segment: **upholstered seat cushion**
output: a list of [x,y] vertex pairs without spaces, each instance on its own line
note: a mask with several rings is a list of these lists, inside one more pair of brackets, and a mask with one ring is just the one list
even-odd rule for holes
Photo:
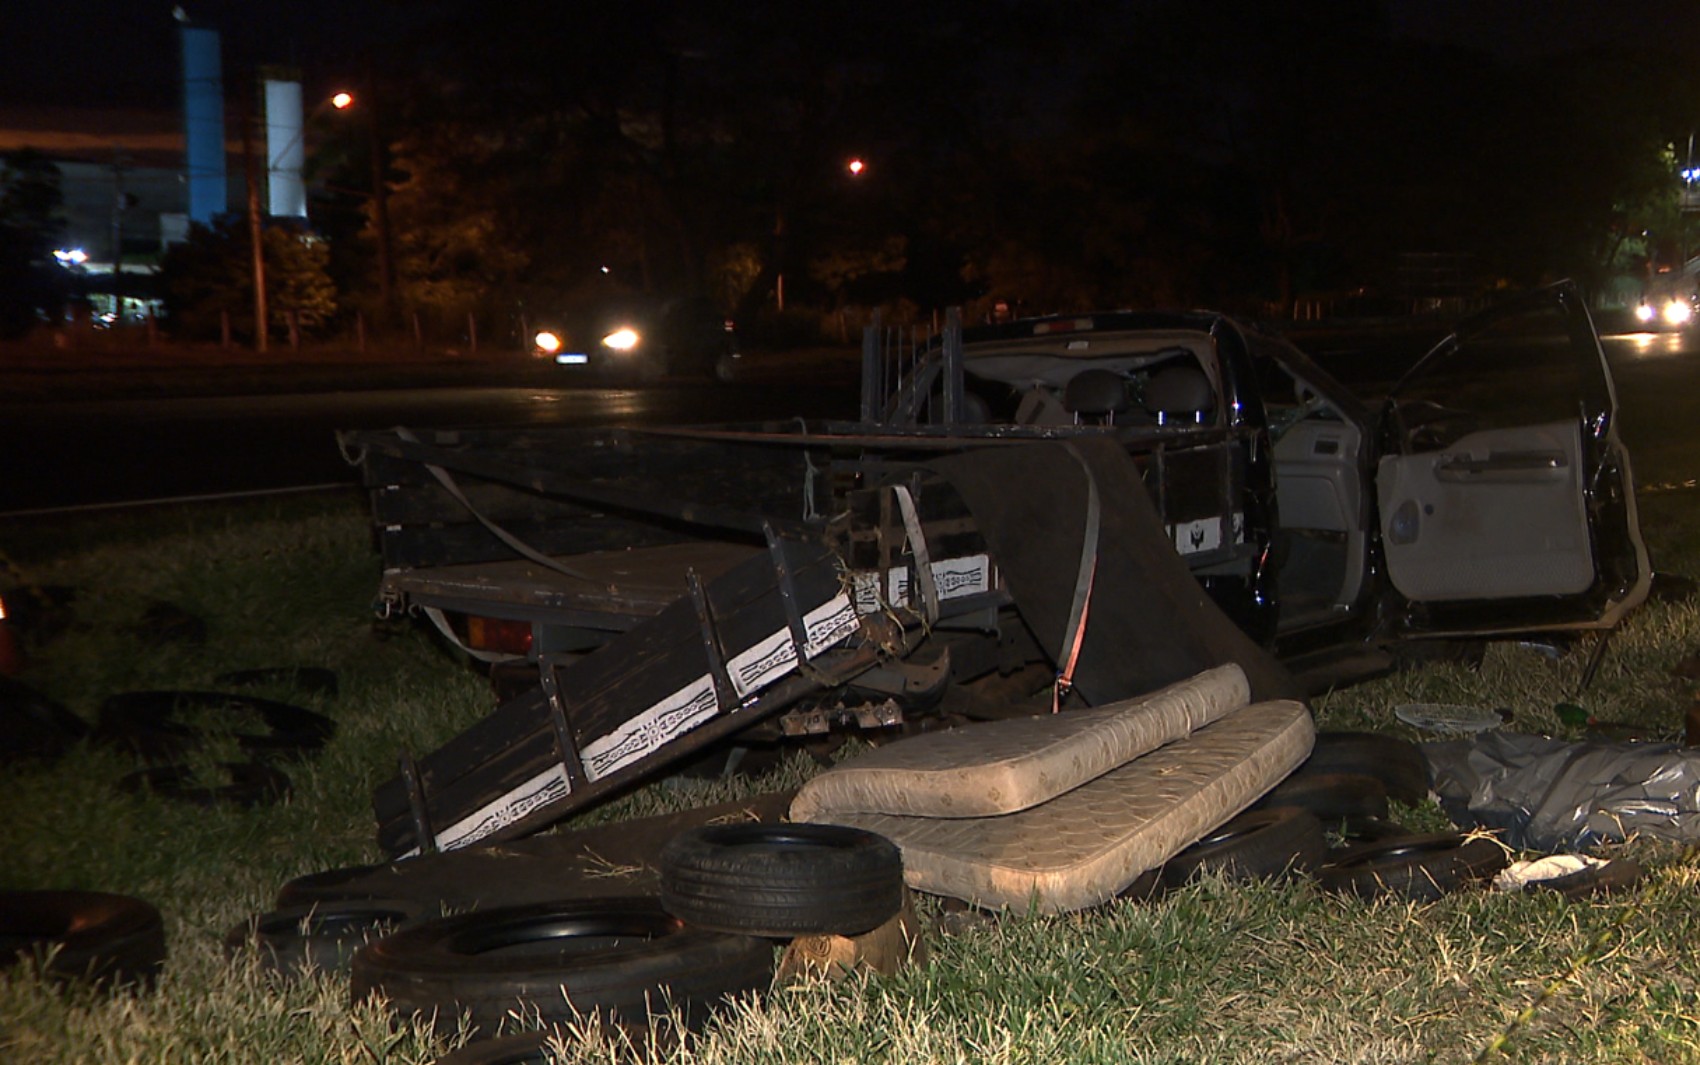
[[999,816],[942,818],[841,811],[822,812],[810,818],[868,829],[891,838],[901,849],[907,883],[916,890],[963,899],[984,907],[1063,912],[1107,902],[1146,870],[1156,867],[1250,805],[1300,765],[1311,752],[1315,732],[1307,706],[1284,700],[1254,704],[1031,808]]
[[835,812],[859,812],[934,817],[984,817],[1016,812],[1040,804],[1247,705],[1250,687],[1241,666],[1229,662],[1153,693],[1095,708],[970,725],[947,731],[922,734],[889,744],[818,775],[803,786],[790,809],[793,821],[826,820]]

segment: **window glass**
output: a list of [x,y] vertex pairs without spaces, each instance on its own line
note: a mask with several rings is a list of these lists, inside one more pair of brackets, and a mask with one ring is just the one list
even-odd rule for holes
[[1464,336],[1455,348],[1441,353],[1400,386],[1395,402],[1395,425],[1401,450],[1408,453],[1442,449],[1466,434],[1483,430],[1552,423],[1578,418],[1583,391],[1582,365],[1560,306],[1545,305],[1493,322],[1481,331]]

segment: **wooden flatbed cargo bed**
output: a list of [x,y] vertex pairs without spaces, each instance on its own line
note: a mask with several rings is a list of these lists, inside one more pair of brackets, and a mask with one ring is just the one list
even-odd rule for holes
[[420,569],[399,569],[386,572],[380,586],[380,597],[390,602],[408,602],[447,611],[478,611],[487,616],[530,620],[540,609],[559,619],[591,627],[624,630],[642,618],[651,617],[689,591],[688,574],[711,580],[762,550],[753,545],[703,540],[558,557],[557,563],[585,575],[579,578],[527,559],[445,565]]

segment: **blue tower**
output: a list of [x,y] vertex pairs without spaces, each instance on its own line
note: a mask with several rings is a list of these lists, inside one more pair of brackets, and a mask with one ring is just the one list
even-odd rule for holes
[[226,163],[220,46],[218,31],[179,23],[183,62],[184,114],[188,216],[191,222],[209,224],[227,209]]

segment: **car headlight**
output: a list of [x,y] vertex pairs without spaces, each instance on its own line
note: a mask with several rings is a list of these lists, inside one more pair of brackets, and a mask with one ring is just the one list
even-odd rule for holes
[[1665,304],[1663,311],[1663,317],[1666,323],[1672,325],[1681,325],[1687,323],[1693,315],[1693,307],[1688,301],[1680,299],[1672,299]]
[[635,330],[629,327],[622,327],[609,333],[602,338],[602,345],[616,351],[629,352],[636,349],[640,344],[642,339],[640,334]]
[[1636,318],[1643,322],[1651,322],[1656,316],[1656,310],[1649,304],[1645,303],[1641,303],[1636,306],[1635,312]]
[[537,351],[546,355],[554,355],[562,349],[562,339],[555,333],[545,330],[534,335],[534,344]]

